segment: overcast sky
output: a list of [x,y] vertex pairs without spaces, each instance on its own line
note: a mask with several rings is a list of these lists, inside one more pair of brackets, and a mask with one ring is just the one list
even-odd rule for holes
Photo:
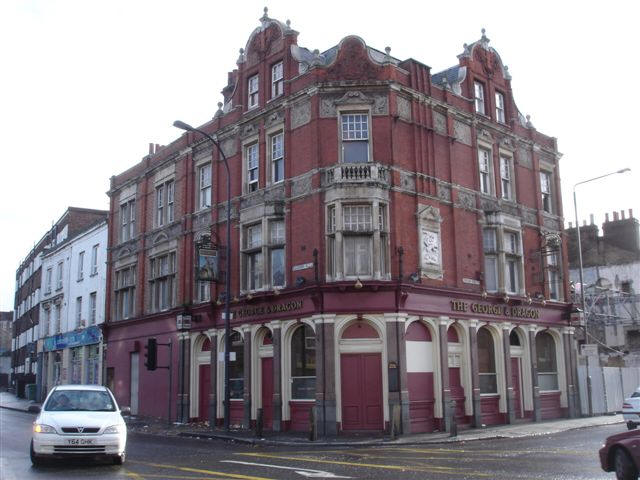
[[[198,126],[214,116],[227,75],[263,13],[264,1],[56,0],[0,1],[0,130],[2,171],[0,189],[0,310],[13,310],[16,269],[29,250],[68,206],[107,209],[109,177],[137,163],[148,152],[148,142],[167,144],[181,134],[170,125],[176,118]],[[640,135],[638,77],[637,23],[640,16],[639,1],[575,2],[471,2],[375,2],[293,2],[269,1],[269,16],[283,21],[290,19],[301,46],[326,50],[351,33],[361,36],[367,44],[381,50],[390,45],[392,55],[401,59],[412,57],[432,67],[432,74],[455,64],[464,44],[478,40],[482,27],[511,73],[516,104],[539,131],[558,138],[566,221],[573,220],[572,188],[577,182],[626,167],[633,171],[578,187],[580,218],[594,212],[598,224],[609,211],[633,208],[636,217],[640,217],[640,170],[637,140]]]

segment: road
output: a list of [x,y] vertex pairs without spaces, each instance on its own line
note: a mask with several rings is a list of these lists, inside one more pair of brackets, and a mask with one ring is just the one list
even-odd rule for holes
[[435,445],[337,448],[302,447],[298,448],[239,445],[221,441],[131,434],[128,441],[128,455],[126,464],[120,467],[107,464],[94,465],[88,461],[60,462],[37,468],[31,466],[28,453],[33,415],[0,408],[0,476],[2,480],[48,479],[207,480],[248,480],[324,478],[335,478],[408,480],[421,479],[489,479],[504,480],[527,479],[603,479],[615,477],[600,471],[597,453],[605,437],[623,429],[623,425],[587,428],[551,435],[517,439],[500,439]]

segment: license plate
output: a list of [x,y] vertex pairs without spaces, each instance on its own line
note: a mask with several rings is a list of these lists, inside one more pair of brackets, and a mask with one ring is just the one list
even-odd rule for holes
[[93,444],[94,440],[92,439],[68,439],[67,442],[70,445],[89,445]]

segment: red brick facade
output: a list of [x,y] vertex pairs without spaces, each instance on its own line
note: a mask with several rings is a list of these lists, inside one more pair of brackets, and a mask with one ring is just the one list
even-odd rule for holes
[[[556,140],[537,131],[515,107],[508,70],[485,36],[465,48],[456,67],[433,76],[428,66],[412,59],[401,61],[350,36],[322,54],[299,47],[295,30],[264,15],[230,75],[218,113],[200,129],[216,136],[229,161],[232,182],[231,287],[233,326],[244,338],[244,384],[234,406],[244,405],[243,423],[249,427],[262,403],[259,352],[283,368],[273,368],[273,429],[294,427],[315,403],[323,431],[388,428],[397,404],[404,432],[445,428],[449,399],[457,395],[461,420],[477,423],[513,421],[515,413],[539,419],[541,396],[555,417],[571,409],[573,387],[568,295]],[[225,236],[226,175],[219,152],[198,133],[186,132],[168,146],[155,146],[139,164],[111,179],[110,236],[106,334],[108,374],[120,402],[128,403],[137,388],[141,415],[166,416],[166,373],[144,371],[143,346],[149,336],[173,343],[175,417],[213,418],[199,406],[200,388],[211,388],[209,400],[218,421],[221,416],[221,371],[215,365],[221,343],[223,282],[211,284],[210,301],[202,301],[195,278],[195,241],[204,233],[222,248]],[[288,378],[296,368],[291,336],[299,324],[309,325],[315,333],[315,402],[298,401]],[[351,418],[339,379],[341,367],[365,375],[371,365],[379,365],[381,397],[371,399],[371,418]],[[534,361],[537,332],[545,330],[555,339],[555,386],[547,396],[539,390]],[[433,343],[433,362],[415,361],[406,331],[416,321],[426,330],[415,333],[416,344]],[[483,372],[484,349],[478,358],[477,333],[485,328],[493,338],[493,372]],[[511,354],[522,358],[519,410],[513,406]],[[193,321],[189,330],[176,331],[176,314],[191,313]],[[355,342],[351,325],[366,323],[373,333]],[[490,374],[496,377],[495,397],[481,395],[480,383],[491,384]],[[209,354],[214,364],[205,385],[199,368]],[[412,391],[412,377],[431,382],[424,392]],[[210,202],[206,202],[206,167],[211,164]],[[173,218],[167,214],[169,189],[173,189]],[[205,335],[213,345],[210,351],[201,349]],[[135,267],[135,283],[122,272]],[[412,422],[411,411],[430,416]],[[138,387],[132,386],[131,371],[138,371]],[[460,385],[450,389],[450,373]],[[410,404],[414,397],[429,408]],[[481,411],[487,403],[496,415]],[[432,375],[411,376],[415,369]],[[160,365],[168,363],[162,347]],[[444,361],[459,367],[440,368]],[[136,218],[131,229],[131,204]]]

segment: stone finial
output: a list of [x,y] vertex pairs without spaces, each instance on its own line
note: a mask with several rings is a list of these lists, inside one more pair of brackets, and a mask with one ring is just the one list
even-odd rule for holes
[[291,23],[290,19],[287,19],[286,21],[286,25],[288,29],[291,29]]
[[267,20],[269,19],[268,14],[268,7],[265,6],[263,10],[264,13],[261,19],[262,21]]
[[385,51],[387,55],[390,55],[391,48],[388,45],[386,48],[385,46]]
[[391,57],[390,54],[391,48],[388,46],[386,46],[385,49],[385,62],[389,62],[391,61]]
[[237,61],[237,63],[242,63],[245,61],[244,48],[240,48],[239,51],[239,57]]
[[217,118],[223,115],[223,104],[222,102],[218,102],[217,104],[218,108],[214,116],[214,118]]

